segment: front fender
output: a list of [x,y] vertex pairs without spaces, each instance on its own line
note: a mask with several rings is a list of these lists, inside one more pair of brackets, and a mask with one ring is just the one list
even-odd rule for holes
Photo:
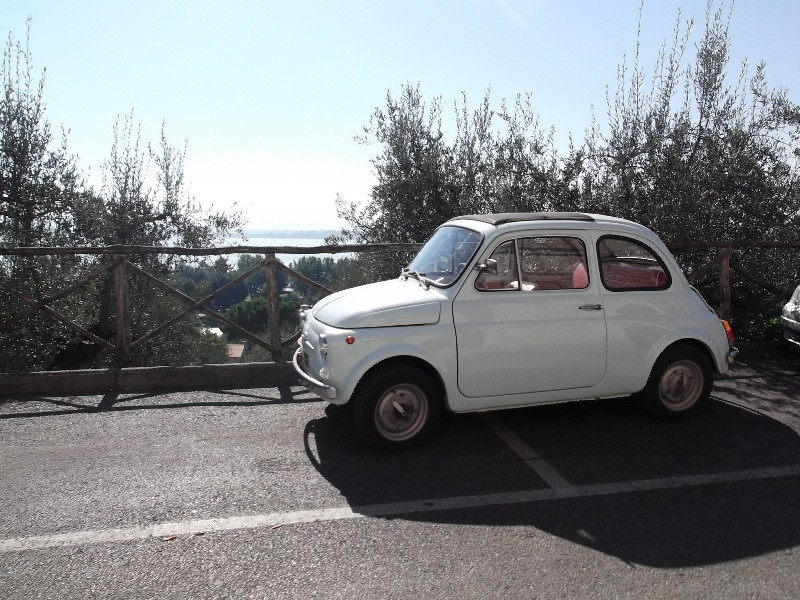
[[[455,381],[456,361],[455,339],[451,327],[436,325],[434,326],[420,326],[385,328],[359,331],[356,335],[359,351],[357,359],[342,372],[343,379],[336,378],[337,398],[331,402],[338,404],[343,404],[349,401],[357,387],[367,373],[380,364],[397,358],[406,357],[422,361],[431,366],[437,372],[447,388],[449,380]],[[414,343],[407,342],[413,338]]]

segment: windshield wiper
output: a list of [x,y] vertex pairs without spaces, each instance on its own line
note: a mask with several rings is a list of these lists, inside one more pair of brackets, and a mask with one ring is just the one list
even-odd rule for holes
[[427,274],[412,270],[405,266],[402,271],[401,276],[406,280],[410,277],[418,280],[427,290],[429,286],[429,281],[426,277]]

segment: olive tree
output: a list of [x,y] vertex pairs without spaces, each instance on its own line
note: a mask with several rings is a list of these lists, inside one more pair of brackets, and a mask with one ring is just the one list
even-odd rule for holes
[[[28,45],[8,39],[0,66],[3,87],[0,99],[0,244],[7,247],[105,245],[118,244],[206,246],[239,224],[239,215],[201,211],[188,193],[183,180],[184,151],[171,146],[163,132],[158,146],[144,148],[134,130],[132,115],[115,125],[110,157],[103,166],[104,184],[99,191],[86,186],[73,156],[67,151],[66,134],[57,142],[45,114],[44,73],[35,74]],[[37,302],[81,279],[103,259],[90,256],[0,256],[0,362],[2,370],[27,370],[107,364],[108,358],[97,357],[101,346],[85,343],[71,329],[32,310],[19,294]],[[112,340],[115,332],[109,278],[89,281],[53,306],[97,336]],[[209,359],[211,355],[225,356],[216,343],[203,350],[204,341],[190,322],[182,322],[171,331],[170,344],[157,342],[141,349],[135,359],[139,364],[166,364]],[[146,285],[131,277],[133,334],[148,331],[161,318],[178,309]],[[142,254],[129,258],[155,275],[166,276],[174,264],[174,257]],[[152,176],[147,169],[152,163],[155,167]]]
[[[198,206],[185,187],[183,176],[185,150],[177,149],[168,142],[163,126],[159,145],[144,147],[132,113],[115,123],[110,154],[103,166],[103,184],[100,190],[89,197],[83,204],[77,218],[81,229],[90,243],[98,245],[118,244],[147,246],[176,245],[205,248],[240,224],[238,214],[230,215],[223,212],[206,213]],[[211,353],[198,350],[198,344],[203,345],[204,337],[195,335],[196,328],[189,318],[172,326],[168,336],[185,342],[170,345],[166,352],[162,336],[155,338],[137,349],[131,359],[135,365],[191,364],[197,356],[208,362],[212,358],[225,361],[224,350],[208,339]],[[151,283],[139,277],[129,277],[131,328],[133,337],[142,335],[183,310],[183,304],[155,289]],[[156,277],[167,280],[182,260],[174,255],[132,254],[127,259]],[[106,277],[96,296],[97,313],[93,316],[98,328],[108,335],[113,331],[114,304],[110,293],[111,285],[110,277]],[[152,165],[156,173],[149,173]]]
[[[43,95],[45,76],[34,72],[28,43],[15,42],[9,35],[0,66],[3,93],[0,97],[0,244],[6,247],[67,244],[75,234],[75,208],[83,194],[82,180],[74,158],[68,153],[65,133],[58,141],[54,136],[50,124],[46,119]],[[36,300],[46,296],[59,286],[66,276],[80,269],[81,259],[73,256],[50,256],[36,257],[2,256],[0,262],[0,360],[3,370],[13,370],[25,365],[42,365],[68,334],[65,327],[42,321],[35,313],[25,312],[27,306],[12,289]]]
[[[682,22],[679,13],[671,43],[661,50],[649,83],[637,49],[632,66],[621,63],[615,95],[608,100],[607,129],[595,125],[580,149],[564,162],[577,167],[568,174],[576,194],[563,197],[562,207],[611,214],[647,224],[663,238],[674,241],[783,241],[795,239],[800,226],[800,195],[797,184],[800,131],[800,109],[790,101],[785,90],[769,88],[766,78],[766,64],[759,63],[752,72],[745,62],[731,79],[729,23],[731,12],[723,3],[708,2],[704,25],[693,56],[688,56],[695,21]],[[797,267],[788,254],[740,251],[735,259],[761,279],[783,285],[798,278]],[[771,295],[740,281],[737,294],[740,320],[750,335],[758,335],[757,305],[773,311]],[[679,252],[683,266],[691,275],[714,259],[714,250]],[[717,292],[712,270],[703,292],[713,298]]]
[[[510,106],[503,102],[497,111],[492,109],[488,92],[476,109],[471,109],[465,96],[454,107],[454,133],[452,143],[445,135],[440,97],[425,103],[418,86],[405,84],[398,99],[388,92],[385,109],[376,108],[360,141],[380,145],[381,153],[371,161],[378,182],[372,189],[370,202],[362,206],[337,199],[338,214],[349,224],[333,241],[353,241],[363,243],[421,243],[443,222],[458,215],[503,211],[540,210],[552,207],[547,194],[558,185],[558,163],[552,140],[552,133],[541,132],[528,96],[521,96]],[[371,278],[396,276],[410,257],[396,254],[360,258],[358,262],[368,264],[367,272]]]

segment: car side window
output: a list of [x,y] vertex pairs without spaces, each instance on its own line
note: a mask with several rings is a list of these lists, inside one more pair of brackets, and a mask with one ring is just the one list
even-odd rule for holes
[[638,291],[661,290],[669,288],[671,284],[671,278],[668,270],[656,252],[641,242],[632,239],[614,236],[603,236],[597,243],[598,255],[602,282],[605,288],[611,291]]
[[521,239],[520,263],[523,285],[531,284],[534,290],[548,290],[581,289],[588,287],[589,283],[587,256],[584,242],[579,238],[568,236],[542,236]]
[[489,258],[485,267],[476,280],[475,287],[481,291],[508,290],[534,291],[576,289],[588,288],[589,283],[587,255],[584,242],[578,238],[569,236],[539,236],[518,239],[501,244]]
[[515,240],[510,240],[499,245],[487,260],[484,267],[475,282],[475,287],[480,291],[518,290],[519,274]]

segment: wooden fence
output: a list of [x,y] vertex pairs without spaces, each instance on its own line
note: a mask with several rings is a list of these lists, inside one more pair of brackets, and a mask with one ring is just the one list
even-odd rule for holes
[[[67,394],[154,389],[197,389],[219,387],[259,387],[295,381],[296,375],[291,365],[286,363],[284,349],[297,341],[300,331],[286,339],[281,338],[277,270],[326,296],[331,290],[276,260],[276,254],[330,254],[395,251],[415,252],[422,244],[366,244],[362,245],[329,245],[308,247],[270,246],[233,246],[210,248],[162,247],[123,245],[103,247],[36,247],[0,248],[0,256],[107,255],[110,260],[59,292],[40,299],[33,298],[1,282],[0,288],[29,306],[26,310],[8,318],[6,322],[38,312],[65,325],[80,337],[114,354],[115,368],[19,373],[0,373],[0,395],[39,394]],[[268,352],[274,362],[257,364],[204,365],[196,367],[129,367],[131,352],[167,330],[181,320],[199,312]],[[263,254],[265,258],[229,282],[199,300],[190,297],[131,262],[127,257],[134,255],[222,256],[232,254]],[[53,303],[68,296],[108,271],[112,272],[114,302],[116,315],[113,344],[53,308]],[[266,278],[268,340],[240,326],[209,306],[211,300],[263,268]],[[132,339],[128,284],[131,276],[139,277],[186,305],[182,312],[136,339]]]
[[671,251],[676,252],[683,250],[717,250],[716,257],[701,266],[692,273],[689,278],[690,282],[702,273],[715,268],[719,268],[720,304],[718,311],[721,319],[731,320],[732,312],[731,271],[735,271],[744,279],[768,291],[778,299],[783,298],[788,298],[800,280],[800,260],[793,280],[789,285],[779,286],[766,281],[761,278],[750,273],[739,264],[732,256],[732,250],[758,249],[763,250],[800,250],[800,241],[784,242],[726,241],[725,242],[711,241],[707,242],[682,240],[665,242]]
[[[260,387],[295,381],[295,374],[284,353],[284,349],[298,341],[299,331],[286,339],[281,339],[277,270],[327,296],[330,290],[276,260],[275,254],[330,254],[391,251],[414,252],[420,244],[372,244],[304,247],[233,246],[201,249],[177,247],[123,246],[68,248],[0,248],[0,256],[91,255],[109,255],[110,260],[59,292],[45,298],[35,299],[0,282],[0,288],[28,305],[26,310],[11,318],[18,318],[38,311],[70,328],[81,337],[113,353],[115,357],[115,367],[111,369],[56,371],[29,373],[0,373],[0,395],[35,394],[71,394],[154,389],[196,389],[220,387]],[[200,312],[270,353],[274,362],[231,365],[205,365],[197,367],[129,367],[131,351],[164,332],[180,320]],[[264,259],[222,287],[196,301],[128,260],[133,254],[196,256],[221,256],[229,254],[264,254]],[[735,271],[749,281],[780,297],[793,288],[776,286],[747,272],[730,256],[734,249],[800,249],[800,242],[773,243],[767,242],[704,242],[677,241],[666,243],[673,251],[692,249],[715,250],[717,256],[693,272],[693,277],[718,267],[720,287],[720,317],[731,319],[731,271]],[[53,303],[68,296],[108,271],[112,273],[116,319],[113,343],[93,333],[52,307]],[[268,340],[241,327],[209,306],[211,300],[261,269],[266,271],[266,293],[268,301]],[[183,312],[136,339],[132,339],[128,286],[130,276],[139,277],[185,304]]]

